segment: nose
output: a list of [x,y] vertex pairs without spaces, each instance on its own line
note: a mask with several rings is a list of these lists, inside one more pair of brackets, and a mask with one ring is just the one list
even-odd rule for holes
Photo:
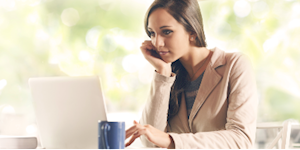
[[158,50],[159,48],[164,46],[164,41],[163,37],[162,37],[158,35],[152,39],[152,43]]

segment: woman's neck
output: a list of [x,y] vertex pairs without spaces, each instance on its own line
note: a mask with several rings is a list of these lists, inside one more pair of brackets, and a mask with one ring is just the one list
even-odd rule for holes
[[180,61],[187,71],[190,77],[190,80],[194,80],[195,79],[200,75],[202,74],[206,67],[209,62],[212,52],[206,48],[204,47],[192,47],[188,53],[180,59]]

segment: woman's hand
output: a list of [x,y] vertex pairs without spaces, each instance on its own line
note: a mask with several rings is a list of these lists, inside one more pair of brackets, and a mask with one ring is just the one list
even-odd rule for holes
[[171,72],[172,74],[171,63],[166,63],[160,56],[157,52],[155,47],[152,45],[151,41],[146,40],[146,41],[143,42],[141,47],[140,48],[146,60],[147,60],[153,65],[157,72],[170,78]]
[[132,144],[136,138],[140,137],[141,135],[145,135],[148,140],[154,144],[160,147],[165,148],[174,148],[174,142],[169,134],[166,133],[157,129],[150,125],[142,125],[135,121],[134,122],[134,126],[133,126],[127,130],[126,131],[126,139],[132,136],[129,142],[125,145],[126,147]]

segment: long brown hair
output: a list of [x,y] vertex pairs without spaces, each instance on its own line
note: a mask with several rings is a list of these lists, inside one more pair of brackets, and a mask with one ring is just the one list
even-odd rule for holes
[[[179,22],[183,25],[186,31],[193,33],[197,35],[196,40],[196,46],[201,47],[206,47],[206,40],[203,27],[202,17],[199,5],[197,0],[155,0],[149,8],[146,14],[144,22],[145,22],[145,30],[148,36],[151,37],[148,28],[148,19],[151,13],[155,10],[159,8],[163,8]],[[187,78],[188,74],[184,67],[178,59],[171,64],[173,73],[176,73],[176,78],[174,83],[171,88],[169,105],[168,116],[168,120],[177,114],[179,110],[183,88],[187,82]]]

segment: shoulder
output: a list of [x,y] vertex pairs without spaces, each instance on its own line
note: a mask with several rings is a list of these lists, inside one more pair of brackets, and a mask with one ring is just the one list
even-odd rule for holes
[[218,48],[215,48],[211,51],[215,51],[214,52],[212,59],[212,66],[215,68],[217,68],[221,66],[230,67],[230,68],[235,66],[236,67],[248,65],[246,66],[251,66],[250,59],[249,60],[248,56],[241,52],[226,52]]
[[241,52],[234,52],[232,53],[225,53],[225,57],[226,59],[228,64],[232,67],[240,68],[243,67],[243,68],[247,67],[251,67],[251,62],[249,57],[245,54]]
[[245,54],[240,52],[234,52],[232,53],[225,53],[226,61],[227,59],[226,67],[229,72],[228,72],[230,77],[233,78],[239,78],[242,76],[248,76],[247,79],[252,78],[254,71],[252,64],[249,57]]
[[225,53],[225,57],[227,61],[232,62],[239,61],[243,60],[241,61],[249,61],[248,57],[243,53],[241,52],[223,52]]

